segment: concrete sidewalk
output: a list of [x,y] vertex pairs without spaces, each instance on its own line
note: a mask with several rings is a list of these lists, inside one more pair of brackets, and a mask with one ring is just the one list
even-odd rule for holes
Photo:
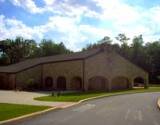
[[52,102],[38,101],[33,99],[36,97],[45,96],[49,95],[49,92],[33,92],[17,91],[12,91],[0,90],[0,103],[5,103],[20,104],[35,105],[51,106],[53,107],[57,106],[55,107],[60,107],[62,108],[73,104],[75,103],[69,102]]

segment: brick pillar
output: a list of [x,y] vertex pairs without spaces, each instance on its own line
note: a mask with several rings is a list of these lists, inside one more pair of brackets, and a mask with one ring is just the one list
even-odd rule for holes
[[53,87],[52,85],[53,90],[56,90],[57,88],[56,82],[56,78],[54,77],[55,78],[52,77],[53,82],[52,80],[53,84]]
[[108,91],[110,92],[112,90],[112,86],[111,79],[108,79]]
[[66,90],[70,90],[70,78],[66,77]]
[[144,78],[144,85],[145,83],[144,88],[146,88],[146,90],[149,86],[149,81],[148,76],[145,80]]
[[88,91],[88,79],[84,79],[83,88],[84,91]]
[[133,79],[129,79],[129,89],[133,89],[134,83],[134,79],[132,78]]

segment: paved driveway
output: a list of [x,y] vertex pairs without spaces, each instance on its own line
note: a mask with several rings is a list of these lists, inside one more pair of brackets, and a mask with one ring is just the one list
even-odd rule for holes
[[105,98],[98,99],[86,102],[76,106],[65,109],[53,111],[47,113],[42,115],[31,118],[26,119],[21,121],[10,124],[8,125],[13,125],[11,124],[18,125],[160,125],[160,111],[157,107],[156,102],[157,99],[160,95],[160,93],[144,93],[142,94],[136,94],[124,95],[116,96]]
[[72,103],[69,102],[53,102],[37,101],[32,98],[43,96],[49,95],[49,93],[45,92],[32,92],[16,91],[5,91],[1,90],[0,93],[0,103],[6,103],[21,104],[36,105],[52,106],[58,106],[62,107],[67,105]]

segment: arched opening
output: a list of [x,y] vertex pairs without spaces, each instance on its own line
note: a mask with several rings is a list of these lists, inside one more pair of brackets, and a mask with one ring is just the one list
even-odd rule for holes
[[90,78],[88,82],[89,83],[88,88],[88,90],[94,90],[92,91],[102,90],[100,91],[108,90],[108,81],[105,77],[101,76],[95,76],[91,78]]
[[123,77],[118,77],[120,76],[116,77],[112,80],[111,85],[111,89],[114,90],[124,90],[129,88],[129,82],[128,78],[121,76]]
[[71,80],[71,90],[81,90],[82,88],[82,79],[79,77],[73,77]]
[[5,89],[4,78],[3,76],[0,76],[0,89]]
[[62,76],[61,76],[57,78],[57,89],[60,90],[66,90],[66,78]]
[[145,82],[143,78],[141,77],[136,77],[134,80],[134,86],[137,87],[144,87]]
[[53,89],[53,78],[51,77],[46,77],[45,80],[45,88],[48,89]]

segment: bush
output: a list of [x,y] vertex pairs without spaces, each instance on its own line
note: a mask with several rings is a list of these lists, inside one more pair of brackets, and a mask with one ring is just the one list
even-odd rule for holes
[[26,87],[26,89],[30,89],[30,90],[34,89],[38,89],[38,85],[33,78],[29,78],[31,79],[28,79]]

